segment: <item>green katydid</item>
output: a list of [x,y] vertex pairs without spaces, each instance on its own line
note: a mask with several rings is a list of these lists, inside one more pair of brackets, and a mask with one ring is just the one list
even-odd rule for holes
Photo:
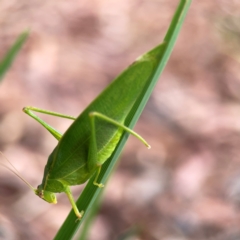
[[[55,193],[63,192],[67,194],[74,211],[78,219],[82,219],[83,211],[78,210],[69,187],[70,186],[82,184],[95,174],[95,178],[94,185],[101,187],[105,186],[97,181],[100,173],[102,164],[109,158],[119,141],[124,131],[133,135],[142,142],[150,149],[150,146],[142,137],[132,130],[124,125],[126,118],[143,91],[157,64],[156,55],[162,54],[165,44],[162,44],[146,54],[140,57],[131,65],[104,90],[77,118],[33,107],[26,107],[22,110],[36,120],[50,132],[59,142],[49,157],[44,172],[42,183],[35,189],[28,183],[37,196],[50,203],[57,203],[56,197]],[[38,112],[46,114],[74,120],[74,121],[63,135],[33,113]]]

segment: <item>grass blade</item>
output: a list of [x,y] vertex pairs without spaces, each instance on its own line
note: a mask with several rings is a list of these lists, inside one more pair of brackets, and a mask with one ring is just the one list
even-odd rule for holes
[[[127,119],[125,124],[131,128],[133,128],[136,123],[148,100],[152,92],[154,87],[158,80],[160,75],[164,68],[169,58],[183,22],[191,2],[191,0],[181,0],[172,20],[170,26],[164,39],[164,44],[160,45],[147,53],[150,57],[155,58],[157,63],[151,78],[148,85],[143,91],[141,96],[133,108]],[[72,239],[72,238],[80,226],[92,205],[95,204],[97,197],[101,190],[93,185],[93,178],[91,178],[77,201],[78,208],[85,211],[83,218],[81,221],[76,222],[76,217],[72,210],[58,232],[54,239],[59,240]],[[99,178],[98,177],[99,182],[105,183],[109,177],[124,146],[126,142],[128,137],[126,132],[121,139],[114,152],[110,158],[106,162],[103,166]]]
[[16,57],[16,56],[25,42],[28,36],[28,32],[23,32],[23,33],[19,35],[19,36],[15,42],[4,57],[0,63],[0,81],[1,81],[8,70],[11,66],[11,65]]

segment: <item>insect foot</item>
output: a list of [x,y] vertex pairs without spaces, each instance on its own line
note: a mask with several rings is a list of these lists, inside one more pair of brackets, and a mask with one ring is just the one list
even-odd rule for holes
[[100,183],[101,184],[95,183],[94,184],[94,185],[100,188],[103,188],[104,186],[104,184]]
[[77,216],[77,218],[75,222],[77,222],[81,220],[84,214],[84,211],[81,211]]

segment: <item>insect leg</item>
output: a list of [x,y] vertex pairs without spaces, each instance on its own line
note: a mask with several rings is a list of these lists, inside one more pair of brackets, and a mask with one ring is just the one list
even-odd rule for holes
[[97,180],[99,175],[101,171],[101,167],[103,166],[99,166],[97,170],[97,173],[95,178],[93,184],[99,187],[99,188],[103,188],[104,186],[105,185],[101,183],[97,183]]
[[151,147],[141,136],[129,128],[118,122],[113,119],[110,118],[105,115],[102,114],[98,112],[91,112],[90,114],[89,112],[90,120],[92,117],[92,119],[96,117],[97,117],[110,123],[111,123],[116,126],[120,128],[121,128],[127,132],[131,134],[141,141],[149,150]]
[[[62,136],[62,134],[55,129],[40,118],[32,112],[37,110],[35,109],[37,108],[30,107],[26,107],[22,109],[24,110],[23,111],[38,122],[45,128],[58,140],[60,140]],[[49,111],[43,112],[44,110],[37,109],[38,111],[36,112],[39,112],[49,114],[51,115]]]
[[150,148],[150,145],[139,135],[135,132],[129,128],[118,122],[98,112],[91,112],[89,113],[91,128],[91,138],[88,155],[88,165],[89,171],[96,168],[97,166],[97,171],[96,176],[94,180],[93,184],[99,187],[101,187],[105,186],[101,183],[97,183],[97,180],[101,170],[101,164],[99,164],[97,154],[97,145],[96,138],[95,123],[95,119],[96,117],[104,120],[122,129],[135,136],[149,148]]
[[28,111],[32,111],[41,113],[45,114],[59,117],[73,120],[76,120],[76,117],[71,116],[55,112],[43,109],[37,108],[35,107],[30,106],[23,108],[24,113],[25,112]]
[[91,139],[89,147],[88,156],[88,168],[90,172],[95,169],[96,169],[97,166],[97,171],[96,176],[94,180],[93,184],[101,188],[105,186],[101,183],[97,183],[97,180],[101,170],[101,165],[98,163],[97,150],[96,133],[95,128],[95,120],[94,118],[90,118],[91,130]]
[[71,192],[70,188],[67,186],[65,190],[65,192],[69,200],[76,215],[79,220],[81,219],[84,213],[84,211],[79,212],[78,208],[77,207]]

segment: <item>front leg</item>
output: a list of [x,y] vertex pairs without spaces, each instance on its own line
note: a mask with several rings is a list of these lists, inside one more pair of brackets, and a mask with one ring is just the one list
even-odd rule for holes
[[73,210],[75,213],[78,219],[76,220],[81,220],[82,217],[84,213],[84,211],[79,212],[78,207],[77,207],[73,197],[70,189],[69,186],[66,186],[65,192],[72,206]]

